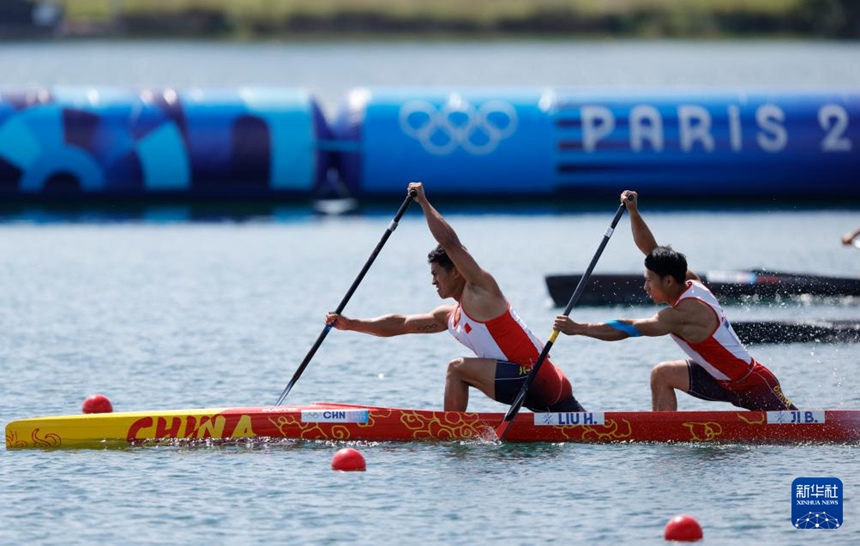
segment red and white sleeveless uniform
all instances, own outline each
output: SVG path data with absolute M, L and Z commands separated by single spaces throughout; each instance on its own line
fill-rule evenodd
M 716 298 L 702 283 L 692 280 L 688 280 L 686 289 L 671 306 L 676 307 L 680 302 L 686 299 L 694 299 L 707 305 L 714 313 L 718 323 L 714 331 L 703 341 L 696 343 L 690 342 L 675 334 L 670 334 L 673 339 L 690 358 L 701 366 L 712 376 L 719 381 L 731 382 L 743 378 L 752 370 L 756 363 L 744 347 L 732 328 Z
M 509 305 L 507 311 L 498 317 L 485 322 L 474 319 L 467 314 L 459 302 L 448 317 L 448 331 L 461 343 L 470 349 L 479 357 L 509 362 L 529 368 L 537 361 L 543 348 L 542 344 Z M 570 396 L 570 384 L 562 371 L 550 362 L 548 357 L 541 366 L 535 379 L 535 384 L 538 385 L 551 402 L 559 400 L 564 396 Z

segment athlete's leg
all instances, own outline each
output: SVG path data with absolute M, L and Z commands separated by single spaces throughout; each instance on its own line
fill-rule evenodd
M 469 386 L 474 387 L 480 390 L 490 398 L 494 398 L 495 392 L 495 382 L 496 360 L 483 358 L 456 358 L 448 363 L 444 401 L 444 410 L 449 411 L 466 411 L 469 397 Z
M 677 404 L 676 389 L 688 392 L 690 388 L 689 368 L 686 360 L 660 362 L 651 370 L 652 411 L 677 411 Z
M 737 406 L 752 410 L 778 411 L 789 410 L 797 410 L 796 406 L 790 401 L 782 391 L 779 381 L 771 371 L 762 365 L 757 363 L 752 371 L 743 379 L 731 384 L 736 394 L 737 401 L 732 402 Z

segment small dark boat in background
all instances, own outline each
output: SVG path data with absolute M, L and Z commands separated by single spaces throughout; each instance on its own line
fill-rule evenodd
M 763 300 L 795 299 L 811 297 L 818 298 L 839 298 L 860 296 L 860 278 L 848 278 L 779 272 L 760 269 L 733 271 L 712 271 L 700 276 L 702 280 L 723 303 L 729 303 L 733 300 L 747 302 Z M 652 303 L 645 291 L 643 273 L 633 274 L 593 274 L 577 302 L 579 306 L 639 305 Z M 567 304 L 581 278 L 581 274 L 558 274 L 545 277 L 550 296 L 556 306 L 563 306 Z
M 860 320 L 815 320 L 775 321 L 749 321 L 731 322 L 733 329 L 743 343 L 748 344 L 773 344 L 796 343 L 843 343 L 860 342 Z

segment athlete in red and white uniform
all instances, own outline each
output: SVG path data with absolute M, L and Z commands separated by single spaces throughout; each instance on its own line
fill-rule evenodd
M 478 357 L 497 360 L 497 367 L 495 381 L 495 399 L 508 404 L 512 403 L 533 365 L 538 359 L 543 347 L 541 343 L 509 305 L 505 313 L 491 320 L 482 322 L 471 318 L 458 303 L 448 317 L 447 328 L 455 339 L 473 351 Z M 535 411 L 584 411 L 578 403 L 572 403 L 572 387 L 565 375 L 547 357 L 541 366 L 527 393 L 526 406 Z
M 670 305 L 650 318 L 613 320 L 605 323 L 578 323 L 563 315 L 555 318 L 554 329 L 569 335 L 582 335 L 613 342 L 630 337 L 670 335 L 690 359 L 663 362 L 654 367 L 651 375 L 652 409 L 656 411 L 673 411 L 677 409 L 676 389 L 702 399 L 729 402 L 737 406 L 752 410 L 792 410 L 797 409 L 784 394 L 778 381 L 771 371 L 751 357 L 736 335 L 715 297 L 688 268 L 685 256 L 666 246 L 659 246 L 638 211 L 636 192 L 624 191 L 621 197 L 629 212 L 634 241 L 645 256 L 645 289 L 655 303 Z
M 433 285 L 442 299 L 452 298 L 456 302 L 441 305 L 430 312 L 410 315 L 391 314 L 369 319 L 354 319 L 332 313 L 327 314 L 326 322 L 338 329 L 356 331 L 385 337 L 410 333 L 436 333 L 448 330 L 459 341 L 474 351 L 477 356 L 455 358 L 449 362 L 446 375 L 444 409 L 450 411 L 467 411 L 470 388 L 476 388 L 494 400 L 507 404 L 512 404 L 542 351 L 542 345 L 513 310 L 492 275 L 480 266 L 462 244 L 453 229 L 427 200 L 422 183 L 409 183 L 407 191 L 416 191 L 415 200 L 422 208 L 429 230 L 439 244 L 428 256 Z M 573 396 L 571 384 L 560 369 L 546 360 L 528 390 L 524 405 L 534 411 L 585 411 Z
M 690 358 L 687 362 L 690 375 L 690 394 L 702 399 L 726 401 L 747 409 L 774 410 L 797 409 L 783 394 L 779 382 L 770 370 L 755 360 L 747 351 L 732 328 L 715 296 L 700 281 L 686 280 L 687 288 L 672 306 L 677 306 L 682 300 L 693 299 L 712 308 L 718 324 L 708 338 L 698 342 L 691 342 L 676 334 L 670 334 L 673 339 Z
M 716 327 L 705 340 L 693 343 L 671 332 L 671 337 L 690 358 L 701 366 L 712 376 L 719 381 L 730 382 L 741 378 L 749 373 L 755 362 L 737 337 L 716 298 L 700 281 L 686 280 L 686 288 L 671 307 L 675 307 L 682 301 L 692 298 L 710 307 L 716 319 Z

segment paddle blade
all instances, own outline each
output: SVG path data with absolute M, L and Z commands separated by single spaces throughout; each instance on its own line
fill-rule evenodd
M 496 437 L 498 441 L 503 441 L 510 426 L 513 420 L 509 420 L 505 419 L 496 427 L 495 431 Z
M 521 389 L 508 410 L 503 420 L 496 429 L 496 436 L 499 441 L 503 440 L 511 423 L 512 423 L 524 403 L 528 387 L 525 385 Z

